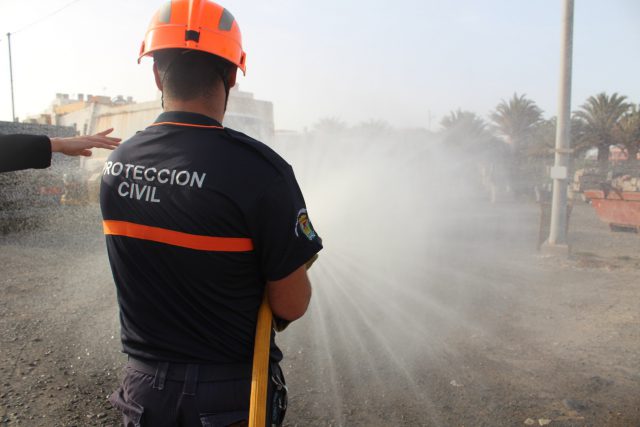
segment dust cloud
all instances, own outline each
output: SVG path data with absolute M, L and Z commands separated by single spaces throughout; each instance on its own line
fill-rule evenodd
M 638 402 L 624 390 L 638 390 L 638 382 L 624 373 L 614 388 L 608 364 L 617 350 L 629 355 L 630 341 L 596 351 L 575 370 L 575 355 L 593 347 L 587 343 L 614 326 L 599 316 L 603 307 L 596 307 L 586 316 L 584 312 L 609 277 L 601 272 L 586 271 L 542 257 L 536 250 L 539 237 L 540 211 L 531 187 L 528 197 L 516 199 L 509 193 L 504 152 L 464 150 L 443 135 L 388 129 L 378 132 L 310 132 L 304 140 L 274 147 L 293 164 L 307 201 L 311 218 L 326 246 L 310 273 L 315 291 L 309 315 L 279 337 L 289 357 L 284 361 L 291 377 L 295 421 L 305 425 L 516 425 L 530 419 L 571 423 L 584 418 L 568 401 L 597 414 L 613 397 L 594 397 L 592 391 L 610 387 L 618 402 Z M 627 287 L 634 274 L 633 269 L 617 276 Z M 583 329 L 586 317 L 600 325 L 594 330 Z M 615 358 L 629 370 L 637 363 Z M 583 215 L 591 213 L 586 205 L 575 208 Z M 599 416 L 609 425 L 618 425 L 601 412 Z M 581 242 L 593 248 L 594 240 Z M 621 311 L 633 310 L 634 303 Z
M 418 136 L 391 130 L 377 135 L 309 135 L 308 140 L 276 147 L 293 165 L 308 201 L 310 217 L 324 241 L 325 249 L 311 274 L 314 285 L 314 299 L 309 318 L 285 334 L 284 341 L 294 351 L 309 352 L 317 384 L 332 400 L 332 412 L 337 425 L 350 425 L 347 406 L 389 405 L 381 401 L 385 394 L 423 409 L 414 414 L 415 420 L 430 420 L 437 425 L 446 425 L 434 409 L 433 387 L 420 381 L 420 372 L 460 356 L 454 342 L 462 337 L 493 335 L 492 327 L 482 323 L 483 312 L 491 312 L 516 291 L 507 278 L 524 273 L 519 256 L 534 253 L 535 235 L 526 223 L 532 219 L 517 212 L 503 212 L 498 222 L 489 199 L 489 188 L 482 185 L 481 163 L 460 150 L 451 149 L 437 136 L 426 133 Z M 456 366 L 448 366 L 450 381 L 461 381 Z M 343 390 L 348 377 L 354 390 Z
M 310 218 L 326 246 L 310 273 L 314 290 L 309 313 L 276 337 L 285 354 L 283 365 L 290 389 L 290 407 L 285 426 L 384 426 L 519 425 L 528 420 L 550 420 L 568 426 L 588 419 L 594 425 L 623 426 L 640 417 L 638 407 L 640 338 L 633 326 L 638 323 L 637 270 L 630 261 L 614 265 L 605 260 L 599 267 L 573 260 L 562 262 L 541 257 L 536 251 L 540 213 L 534 201 L 495 198 L 505 186 L 495 180 L 500 164 L 449 143 L 441 134 L 381 126 L 343 132 L 311 131 L 298 140 L 274 142 L 274 148 L 293 165 L 307 202 Z M 65 425 L 101 425 L 119 420 L 104 398 L 118 385 L 118 371 L 125 358 L 119 351 L 117 307 L 101 229 L 98 206 L 57 206 L 38 227 L 0 236 L 3 297 L 0 304 L 3 349 L 0 353 L 3 381 L 0 416 L 7 422 L 38 419 L 42 414 Z M 574 207 L 572 236 L 579 250 L 599 253 L 598 243 L 612 239 L 606 228 L 595 219 L 588 205 Z M 637 236 L 623 235 L 611 241 L 628 253 L 637 247 Z

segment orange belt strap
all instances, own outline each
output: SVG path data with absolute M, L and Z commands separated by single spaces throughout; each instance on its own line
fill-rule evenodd
M 111 235 L 124 236 L 139 239 L 153 241 L 191 249 L 207 251 L 234 252 L 248 252 L 254 250 L 251 238 L 214 237 L 198 235 L 180 232 L 157 227 L 142 225 L 124 221 L 105 220 L 103 223 L 104 235 Z

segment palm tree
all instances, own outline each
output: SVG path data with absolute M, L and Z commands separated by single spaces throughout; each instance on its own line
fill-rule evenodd
M 351 133 L 356 136 L 361 136 L 370 139 L 384 138 L 393 132 L 393 128 L 387 121 L 380 119 L 369 119 L 358 124 L 351 129 Z
M 326 117 L 321 119 L 313 125 L 313 130 L 318 133 L 324 136 L 337 136 L 346 134 L 348 129 L 348 125 L 342 120 L 336 117 Z
M 626 97 L 614 93 L 610 96 L 603 92 L 589 98 L 573 115 L 582 122 L 584 132 L 580 143 L 589 145 L 598 149 L 598 160 L 601 170 L 606 170 L 608 163 L 610 146 L 620 143 L 619 123 L 624 114 L 628 112 L 630 105 L 626 101 Z
M 542 110 L 531 100 L 526 98 L 524 94 L 519 96 L 515 92 L 513 97 L 507 101 L 503 100 L 497 105 L 495 111 L 491 113 L 490 117 L 494 124 L 495 128 L 513 148 L 514 153 L 518 154 L 531 136 L 535 126 L 542 118 Z
M 452 158 L 456 160 L 449 162 L 447 168 L 452 174 L 449 184 L 459 183 L 465 185 L 472 183 L 482 183 L 488 191 L 492 191 L 492 200 L 495 200 L 496 176 L 504 176 L 495 171 L 502 171 L 504 160 L 503 151 L 499 150 L 505 145 L 492 135 L 488 129 L 485 121 L 472 112 L 458 109 L 457 111 L 452 111 L 440 121 L 442 128 L 441 137 L 444 144 L 443 149 Z M 463 181 L 456 181 L 454 177 Z
M 492 136 L 488 130 L 485 121 L 472 112 L 458 109 L 457 111 L 452 111 L 440 121 L 443 128 L 443 139 L 445 143 L 451 147 L 474 151 L 481 144 L 489 142 Z
M 469 111 L 464 111 L 460 109 L 451 112 L 441 120 L 441 125 L 446 130 L 463 125 L 475 130 L 475 131 L 482 132 L 486 127 L 486 123 L 474 113 Z
M 494 128 L 504 139 L 511 149 L 510 157 L 507 161 L 512 190 L 519 195 L 526 194 L 533 185 L 534 177 L 537 173 L 536 164 L 532 164 L 531 159 L 528 155 L 529 146 L 536 142 L 535 135 L 538 126 L 542 119 L 542 110 L 531 100 L 526 98 L 524 94 L 519 96 L 515 92 L 509 101 L 503 100 L 497 105 L 495 110 L 490 115 Z
M 622 116 L 619 121 L 619 136 L 621 145 L 624 147 L 627 153 L 627 162 L 631 165 L 638 165 L 638 159 L 637 157 L 640 150 L 640 109 L 635 105 L 631 105 L 629 111 Z

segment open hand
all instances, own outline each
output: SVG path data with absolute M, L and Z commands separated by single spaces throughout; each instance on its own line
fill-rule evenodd
M 60 152 L 69 156 L 91 156 L 92 152 L 91 151 L 92 148 L 102 148 L 112 150 L 118 146 L 121 140 L 120 138 L 108 137 L 107 135 L 113 131 L 113 127 L 106 130 L 90 136 L 82 136 L 63 138 L 51 138 L 52 152 Z

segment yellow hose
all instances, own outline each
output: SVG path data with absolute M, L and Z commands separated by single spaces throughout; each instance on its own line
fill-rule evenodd
M 248 427 L 265 427 L 266 423 L 267 398 L 267 394 L 269 379 L 269 364 L 271 340 L 271 334 L 273 326 L 273 317 L 271 309 L 268 302 L 267 289 L 265 289 L 263 300 L 259 309 L 257 321 L 254 348 L 250 402 Z M 318 258 L 317 253 L 306 264 L 307 271 Z
M 272 313 L 268 301 L 266 289 L 265 290 L 264 297 L 259 309 L 256 330 L 253 361 L 249 416 L 249 427 L 264 427 L 266 424 L 267 394 L 269 378 L 269 368 L 270 346 L 272 326 Z

